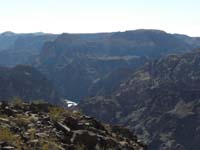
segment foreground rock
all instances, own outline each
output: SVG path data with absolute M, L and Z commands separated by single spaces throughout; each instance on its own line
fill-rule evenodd
M 81 115 L 79 112 L 75 111 L 64 110 L 64 109 L 47 104 L 43 103 L 35 103 L 29 104 L 17 102 L 9 103 L 3 101 L 0 105 L 0 149 L 4 150 L 7 149 L 23 149 L 36 150 L 34 149 L 43 150 L 100 150 L 104 149 L 125 150 L 143 150 L 147 149 L 146 146 L 139 142 L 138 141 L 136 136 L 135 136 L 128 130 L 117 126 L 113 127 L 101 123 L 87 116 Z

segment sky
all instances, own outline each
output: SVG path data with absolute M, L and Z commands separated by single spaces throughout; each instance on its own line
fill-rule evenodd
M 0 0 L 0 32 L 11 31 L 18 33 L 38 32 L 55 33 L 61 33 L 65 32 L 70 33 L 88 33 L 105 32 L 122 31 L 140 29 L 159 29 L 171 33 L 177 33 L 186 34 L 192 36 L 200 36 L 200 0 Z

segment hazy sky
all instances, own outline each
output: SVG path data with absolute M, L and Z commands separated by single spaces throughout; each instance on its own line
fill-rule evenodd
M 0 0 L 0 32 L 8 31 L 21 32 L 41 32 L 62 33 L 60 32 L 79 33 L 103 32 L 120 31 L 131 30 L 144 28 L 147 29 L 160 29 L 172 33 L 181 33 L 196 36 L 200 36 L 200 0 Z

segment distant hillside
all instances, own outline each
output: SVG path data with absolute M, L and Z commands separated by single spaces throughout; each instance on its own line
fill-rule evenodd
M 158 30 L 134 30 L 132 31 L 107 33 L 83 34 L 69 34 L 65 33 L 58 35 L 41 33 L 17 34 L 11 32 L 7 32 L 0 34 L 0 65 L 7 66 L 14 66 L 20 64 L 26 64 L 34 66 L 51 80 L 56 88 L 60 91 L 64 98 L 75 101 L 79 101 L 91 95 L 95 95 L 95 88 L 100 87 L 102 90 L 107 84 L 105 80 L 112 72 L 119 73 L 117 79 L 122 80 L 126 79 L 120 73 L 119 69 L 130 70 L 134 70 L 144 65 L 147 61 L 159 58 L 164 55 L 173 54 L 184 53 L 196 48 L 200 47 L 199 38 L 196 38 L 178 34 L 171 34 Z M 118 86 L 119 85 L 112 85 L 111 90 Z M 96 85 L 100 83 L 102 86 Z
M 150 150 L 164 150 L 168 149 L 173 150 L 198 150 L 200 146 L 199 142 L 200 134 L 200 118 L 199 120 L 200 112 L 200 76 L 199 72 L 200 68 L 200 50 L 199 50 L 181 55 L 172 55 L 166 56 L 158 60 L 153 61 L 147 64 L 133 73 L 126 81 L 122 82 L 118 89 L 108 96 L 105 97 L 101 96 L 93 97 L 81 102 L 79 106 L 83 112 L 107 123 L 118 124 L 125 126 L 136 131 L 136 133 L 141 135 L 140 137 L 148 142 Z
M 129 55 L 140 56 L 157 57 L 168 54 L 175 53 L 179 53 L 187 51 L 199 47 L 199 41 L 192 37 L 187 37 L 187 41 L 185 38 L 185 35 L 179 35 L 169 34 L 163 31 L 157 30 L 132 30 L 134 31 L 118 32 L 99 34 L 62 34 L 53 42 L 47 43 L 43 50 L 43 52 L 49 53 L 57 50 L 57 55 L 59 58 L 59 54 L 63 54 L 73 56 L 87 55 L 100 56 L 125 56 Z M 189 42 L 189 39 L 194 42 Z
M 109 44 L 110 54 L 114 54 L 116 53 L 121 55 L 125 55 L 129 54 L 130 55 L 145 56 L 153 58 L 162 56 L 168 54 L 177 53 L 181 53 L 192 49 L 197 45 L 195 44 L 190 44 L 177 37 L 172 34 L 169 34 L 163 31 L 157 30 L 132 30 L 134 31 L 130 31 L 114 33 L 108 40 Z
M 0 53 L 3 49 L 4 50 L 11 48 L 11 47 L 14 43 L 18 36 L 16 36 L 18 35 L 12 32 L 5 32 L 1 34 L 0 35 Z
M 0 65 L 9 66 L 14 66 L 20 64 L 26 64 L 30 62 L 30 58 L 31 59 L 40 53 L 43 46 L 45 42 L 54 40 L 57 36 L 58 35 L 37 33 L 23 34 L 17 34 L 10 32 L 6 32 L 1 34 L 0 35 Z
M 23 99 L 28 101 L 37 100 L 45 100 L 51 103 L 55 103 L 59 104 L 60 102 L 60 97 L 58 93 L 53 86 L 50 81 L 45 78 L 40 72 L 33 68 L 28 66 L 17 66 L 13 68 L 0 67 L 0 99 L 3 100 L 8 100 L 13 98 L 14 97 L 19 97 Z
M 129 69 L 134 70 L 143 65 L 149 60 L 158 58 L 164 55 L 180 53 L 184 53 L 199 46 L 197 42 L 190 43 L 176 35 L 165 33 L 167 32 L 156 30 L 136 30 L 132 31 L 94 34 L 61 34 L 58 38 L 51 42 L 46 42 L 39 56 L 37 56 L 32 64 L 48 77 L 67 99 L 78 101 L 82 100 L 84 98 L 94 94 L 94 90 L 96 82 L 99 81 L 103 83 L 101 80 L 105 80 L 111 73 L 121 69 L 127 70 Z M 119 74 L 118 79 L 124 78 Z M 187 38 L 193 39 L 191 36 Z
M 88 57 L 84 56 L 86 57 L 81 57 L 74 59 L 72 58 L 71 62 L 61 62 L 60 63 L 61 59 L 56 59 L 60 57 L 58 57 L 51 59 L 51 61 L 40 63 L 42 64 L 37 64 L 35 67 L 45 74 L 48 78 L 54 82 L 54 84 L 65 97 L 72 100 L 77 101 L 81 100 L 85 97 L 89 95 L 89 90 L 95 81 L 102 77 L 108 73 L 115 70 L 119 68 L 136 68 L 145 63 L 148 59 L 139 57 L 135 57 L 111 58 L 113 57 L 107 58 L 102 58 Z M 66 61 L 69 61 L 70 57 L 69 60 L 66 56 Z
M 112 94 L 114 92 L 119 88 L 121 83 L 128 79 L 134 71 L 136 69 L 119 68 L 119 69 L 112 71 L 93 83 L 89 90 L 89 96 L 91 97 L 100 95 L 101 96 L 108 96 Z

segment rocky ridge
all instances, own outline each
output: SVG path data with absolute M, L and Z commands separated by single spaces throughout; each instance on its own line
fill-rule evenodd
M 147 146 L 138 141 L 136 136 L 133 135 L 133 133 L 126 129 L 118 126 L 111 126 L 103 124 L 96 120 L 90 117 L 83 115 L 76 111 L 68 110 L 45 103 L 36 102 L 29 104 L 23 102 L 19 100 L 11 103 L 5 102 L 0 102 L 0 149 L 5 150 L 9 149 L 10 150 L 14 149 L 21 150 L 37 150 L 35 149 L 42 150 L 103 150 L 101 149 L 109 150 L 113 149 L 118 150 L 146 150 Z

